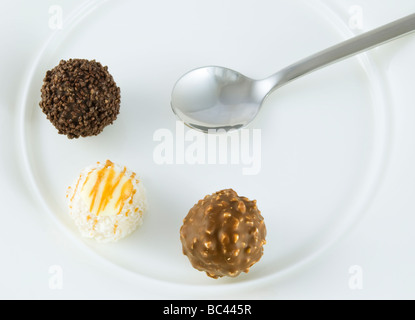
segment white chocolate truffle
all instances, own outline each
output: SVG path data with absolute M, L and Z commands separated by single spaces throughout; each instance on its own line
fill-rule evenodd
M 125 167 L 113 163 L 108 160 L 104 163 L 98 163 L 83 170 L 79 176 L 67 190 L 66 196 L 68 200 L 69 212 L 80 232 L 82 236 L 95 239 L 100 242 L 113 242 L 125 237 L 130 234 L 142 224 L 143 220 L 143 215 L 147 208 L 146 192 L 142 182 L 137 178 L 135 173 L 130 171 Z

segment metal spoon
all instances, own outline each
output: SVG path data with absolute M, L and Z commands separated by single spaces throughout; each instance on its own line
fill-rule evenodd
M 174 112 L 184 123 L 190 127 L 206 133 L 211 129 L 230 131 L 244 127 L 252 121 L 259 111 L 264 101 L 273 91 L 295 79 L 338 61 L 402 36 L 415 30 L 415 13 L 408 16 L 350 39 L 311 56 L 287 67 L 267 78 L 260 80 L 253 80 L 231 69 L 215 66 L 209 66 L 192 70 L 180 78 L 174 86 L 171 99 L 171 105 Z

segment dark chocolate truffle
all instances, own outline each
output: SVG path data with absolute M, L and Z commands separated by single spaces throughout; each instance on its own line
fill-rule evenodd
M 117 86 L 113 78 L 108 71 L 108 66 L 103 67 L 99 62 L 94 60 L 78 59 L 70 59 L 66 61 L 62 59 L 59 64 L 51 70 L 47 71 L 41 90 L 41 101 L 39 105 L 50 121 L 57 129 L 59 134 L 65 134 L 69 139 L 97 135 L 102 132 L 104 128 L 115 121 L 119 113 L 120 105 L 120 90 Z
M 226 189 L 207 196 L 195 204 L 183 221 L 180 231 L 180 237 L 184 254 L 188 257 L 193 267 L 201 271 L 205 271 L 209 277 L 216 278 L 227 276 L 234 277 L 243 272 L 248 272 L 250 267 L 261 259 L 263 252 L 263 247 L 265 243 L 266 231 L 264 220 L 256 205 L 256 200 L 251 201 L 244 197 L 240 197 L 233 189 Z

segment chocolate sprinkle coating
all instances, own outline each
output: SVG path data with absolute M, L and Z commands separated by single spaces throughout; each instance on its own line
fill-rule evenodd
M 103 67 L 100 63 L 94 60 L 78 59 L 70 59 L 66 61 L 62 59 L 59 64 L 51 70 L 47 71 L 41 91 L 41 101 L 39 104 L 42 110 L 50 121 L 57 129 L 59 134 L 64 134 L 70 139 L 97 135 L 102 132 L 104 128 L 115 121 L 119 113 L 120 105 L 120 89 L 116 84 L 112 76 L 109 74 L 107 66 Z
M 227 276 L 234 277 L 243 272 L 248 272 L 250 267 L 261 259 L 263 252 L 263 247 L 265 243 L 266 231 L 264 220 L 257 207 L 255 200 L 251 201 L 244 197 L 240 197 L 233 189 L 226 189 L 207 196 L 195 204 L 183 221 L 180 231 L 180 237 L 182 244 L 183 254 L 187 256 L 193 267 L 201 271 L 205 271 L 209 277 L 216 278 Z

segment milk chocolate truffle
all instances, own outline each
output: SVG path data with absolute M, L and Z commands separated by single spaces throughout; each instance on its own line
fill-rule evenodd
M 94 60 L 78 59 L 70 59 L 66 61 L 62 59 L 59 64 L 51 70 L 47 71 L 41 90 L 41 98 L 40 107 L 50 121 L 56 128 L 59 134 L 66 135 L 69 139 L 97 135 L 102 132 L 105 127 L 115 121 L 119 113 L 120 105 L 120 91 L 111 75 L 108 71 L 108 67 L 102 65 Z
M 256 200 L 251 201 L 245 197 L 240 197 L 233 189 L 226 189 L 207 196 L 195 204 L 183 221 L 180 231 L 180 237 L 184 255 L 186 255 L 194 268 L 205 272 L 209 277 L 216 278 L 227 276 L 233 277 L 237 276 L 242 272 L 248 272 L 250 267 L 260 260 L 263 254 L 263 247 L 265 243 L 266 231 L 264 220 L 256 205 Z

